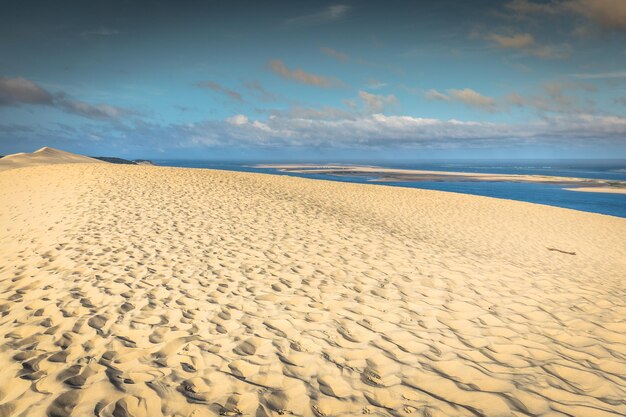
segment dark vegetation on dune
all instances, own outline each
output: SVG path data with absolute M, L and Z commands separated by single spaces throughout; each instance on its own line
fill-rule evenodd
M 138 165 L 156 165 L 152 161 L 144 159 L 131 160 L 127 160 L 122 158 L 113 157 L 95 156 L 90 157 L 96 159 L 106 162 L 115 164 Z M 0 159 L 6 156 L 7 155 L 0 155 Z
M 115 164 L 136 165 L 154 165 L 153 161 L 141 159 L 133 160 L 128 160 L 121 158 L 113 157 L 95 156 L 90 157 L 96 159 L 106 162 Z

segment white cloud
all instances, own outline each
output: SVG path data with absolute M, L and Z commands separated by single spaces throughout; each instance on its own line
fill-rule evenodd
M 240 114 L 238 114 L 233 116 L 226 119 L 226 123 L 227 122 L 233 125 L 240 126 L 248 123 L 248 121 L 249 121 L 247 116 Z
M 535 41 L 534 37 L 531 34 L 523 33 L 509 36 L 491 33 L 486 36 L 486 38 L 493 41 L 503 48 L 507 48 L 522 49 L 528 48 L 534 45 Z
M 446 90 L 447 94 L 445 94 L 434 89 L 429 90 L 424 93 L 424 96 L 429 100 L 450 101 L 462 103 L 468 106 L 492 112 L 496 110 L 496 100 L 491 97 L 483 95 L 469 88 L 465 88 L 463 89 L 450 89 Z
M 317 12 L 310 14 L 288 19 L 284 22 L 285 26 L 312 26 L 336 21 L 341 19 L 347 15 L 351 8 L 350 6 L 343 4 L 336 4 L 328 7 Z
M 249 144 L 262 138 L 264 144 L 299 146 L 328 146 L 351 147 L 387 145 L 405 145 L 414 146 L 421 145 L 436 146 L 439 140 L 445 141 L 462 138 L 469 140 L 502 135 L 503 131 L 509 131 L 506 125 L 499 126 L 491 123 L 465 122 L 454 120 L 444 120 L 406 116 L 387 116 L 380 114 L 332 120 L 282 117 L 276 116 L 263 121 L 250 121 L 237 125 L 237 129 L 229 129 L 228 135 Z
M 290 70 L 282 60 L 275 59 L 268 62 L 268 68 L 275 73 L 283 78 L 293 80 L 305 84 L 321 87 L 330 87 L 339 86 L 341 83 L 336 80 L 320 75 L 310 73 L 298 68 Z
M 229 131 L 230 136 L 250 144 L 262 138 L 263 145 L 351 147 L 402 146 L 415 147 L 465 147 L 498 142 L 502 145 L 512 145 L 534 140 L 563 140 L 572 144 L 581 139 L 622 140 L 626 130 L 626 118 L 615 116 L 600 116 L 587 114 L 546 117 L 539 121 L 522 125 L 474 121 L 446 120 L 405 116 L 386 116 L 381 113 L 349 119 L 327 120 L 314 119 L 271 117 L 258 124 L 248 121 L 240 131 Z
M 345 103 L 351 110 L 347 110 L 330 106 L 326 106 L 319 108 L 315 108 L 299 106 L 295 106 L 286 111 L 282 110 L 274 110 L 269 113 L 276 117 L 285 117 L 305 119 L 323 119 L 328 120 L 335 119 L 352 118 L 357 115 L 352 110 L 356 110 L 357 104 L 352 100 L 344 100 Z
M 359 91 L 359 97 L 365 105 L 366 111 L 372 113 L 380 113 L 384 111 L 386 107 L 397 104 L 398 102 L 396 96 L 392 94 L 388 95 L 380 95 L 369 93 L 365 91 Z
M 452 98 L 465 104 L 472 107 L 475 107 L 490 111 L 495 111 L 495 100 L 491 97 L 485 96 L 473 90 L 468 88 L 464 88 L 459 90 L 455 89 L 448 90 L 448 92 Z
M 521 95 L 515 92 L 508 95 L 504 98 L 504 104 L 522 107 L 530 108 L 541 113 L 546 112 L 552 113 L 575 114 L 593 113 L 595 104 L 590 98 L 582 99 L 571 93 L 577 91 L 591 92 L 595 91 L 595 86 L 584 82 L 562 81 L 545 82 L 541 89 L 530 94 Z
M 483 95 L 469 88 L 459 89 L 449 89 L 444 92 L 433 89 L 423 92 L 424 97 L 431 101 L 444 101 L 454 103 L 461 103 L 467 106 L 490 112 L 500 111 L 504 112 L 509 111 L 513 108 L 524 108 L 532 110 L 543 116 L 546 113 L 577 114 L 592 113 L 596 111 L 593 96 L 589 95 L 596 91 L 596 86 L 587 82 L 562 79 L 543 83 L 538 87 L 522 93 L 513 91 L 504 96 L 494 97 Z M 585 94 L 576 94 L 576 92 Z
M 388 146 L 393 147 L 453 147 L 480 146 L 496 142 L 504 146 L 531 141 L 563 141 L 568 144 L 581 140 L 621 140 L 626 132 L 626 118 L 615 116 L 602 116 L 586 114 L 550 116 L 532 123 L 520 124 L 495 123 L 479 121 L 463 121 L 452 119 L 447 120 L 406 116 L 387 116 L 380 113 L 352 118 L 329 120 L 272 116 L 263 121 L 240 118 L 244 123 L 235 124 L 228 122 L 228 128 L 223 131 L 222 139 L 230 145 L 297 146 L 321 146 L 349 148 Z M 208 130 L 215 131 L 217 125 L 211 124 Z M 202 124 L 196 127 L 202 129 Z
M 366 88 L 373 90 L 376 90 L 381 89 L 387 86 L 389 84 L 373 78 L 370 78 L 366 80 Z
M 509 49 L 518 50 L 535 57 L 547 59 L 560 59 L 567 58 L 570 54 L 571 48 L 570 44 L 551 45 L 545 45 L 537 42 L 533 35 L 526 33 L 521 33 L 506 35 L 495 33 L 490 33 L 482 37 L 492 42 L 498 47 L 504 49 Z M 473 34 L 473 36 L 480 36 L 480 34 Z
M 566 148 L 587 146 L 596 148 L 603 145 L 623 145 L 626 132 L 626 118 L 618 116 L 607 116 L 587 114 L 575 114 L 545 116 L 534 122 L 520 124 L 479 121 L 448 120 L 410 116 L 390 116 L 375 114 L 329 120 L 302 117 L 270 116 L 264 119 L 255 119 L 239 114 L 224 120 L 208 120 L 190 124 L 178 124 L 162 125 L 134 119 L 128 124 L 107 125 L 105 131 L 101 125 L 88 124 L 75 128 L 31 126 L 27 131 L 14 126 L 4 127 L 0 124 L 0 138 L 9 137 L 13 140 L 34 141 L 38 143 L 83 143 L 93 135 L 105 139 L 113 146 L 139 150 L 186 148 L 228 148 L 234 150 L 244 148 L 279 148 L 283 150 L 290 148 L 361 149 L 430 149 L 505 148 L 518 149 L 527 145 L 545 145 Z
M 544 17 L 551 15 L 560 15 L 573 14 L 588 20 L 607 30 L 626 31 L 626 1 L 622 0 L 554 0 L 542 3 L 526 0 L 512 0 L 504 6 L 516 15 L 522 17 L 533 15 Z
M 424 93 L 425 97 L 429 100 L 450 101 L 450 97 L 439 91 L 435 89 L 430 89 Z

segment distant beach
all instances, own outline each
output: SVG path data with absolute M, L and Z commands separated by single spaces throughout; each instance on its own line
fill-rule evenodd
M 506 174 L 435 171 L 388 168 L 374 166 L 342 165 L 277 165 L 256 165 L 257 168 L 277 169 L 284 172 L 307 174 L 305 173 L 324 174 L 338 176 L 358 176 L 375 177 L 372 181 L 385 182 L 430 182 L 434 181 L 443 182 L 512 182 L 553 184 L 565 187 L 575 187 L 570 189 L 576 192 L 578 186 L 588 192 L 600 192 L 620 194 L 626 193 L 626 181 L 614 181 L 595 179 L 538 175 Z
M 389 166 L 371 161 L 354 165 L 333 163 L 319 164 L 262 164 L 251 162 L 227 162 L 180 160 L 157 160 L 158 165 L 218 169 L 275 174 L 343 182 L 376 184 L 454 192 L 536 203 L 622 217 L 626 217 L 626 195 L 622 187 L 626 182 L 626 173 L 619 168 L 626 165 L 624 160 L 595 161 L 591 160 L 487 161 L 426 161 Z M 419 178 L 396 175 L 391 178 L 385 169 L 395 173 L 418 170 L 429 172 Z M 603 187 L 607 182 L 618 186 Z M 459 175 L 443 175 L 452 172 Z M 519 181 L 525 178 L 531 181 Z

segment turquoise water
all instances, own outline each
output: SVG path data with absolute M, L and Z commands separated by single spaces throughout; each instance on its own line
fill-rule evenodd
M 427 181 L 428 182 L 378 182 L 374 184 L 455 192 L 529 202 L 621 217 L 626 218 L 626 194 L 594 193 L 579 192 L 566 190 L 557 185 L 536 183 Z M 434 162 L 430 161 L 407 163 L 377 163 L 373 161 L 364 161 L 357 163 L 383 167 L 440 171 L 471 172 L 515 174 L 546 175 L 626 181 L 626 160 L 594 161 L 543 160 L 541 161 L 464 161 Z M 352 183 L 370 183 L 372 177 L 354 176 L 336 176 L 324 174 L 302 174 L 281 172 L 275 169 L 255 168 L 251 165 L 267 162 L 254 162 L 250 161 L 228 162 L 182 160 L 156 160 L 157 165 L 191 168 L 205 168 L 264 173 Z M 319 164 L 328 164 L 333 162 L 324 161 Z

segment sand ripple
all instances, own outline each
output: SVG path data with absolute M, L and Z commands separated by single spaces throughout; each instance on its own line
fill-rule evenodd
M 215 171 L 85 164 L 22 168 L 0 173 L 0 365 L 0 416 L 277 416 L 349 416 L 365 414 L 387 416 L 626 416 L 626 285 L 626 220 L 522 203 L 428 191 L 314 181 L 293 178 Z

